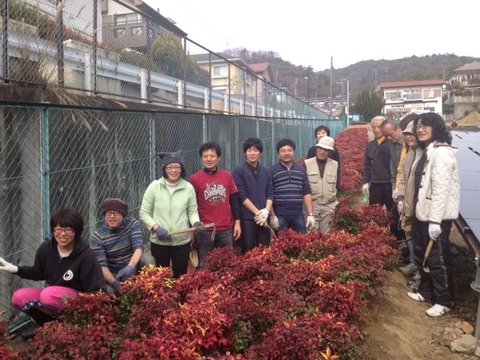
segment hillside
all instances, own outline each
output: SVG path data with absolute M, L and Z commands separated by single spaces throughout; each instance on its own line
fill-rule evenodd
M 393 60 L 365 60 L 343 68 L 333 70 L 333 85 L 332 94 L 337 95 L 342 93 L 341 84 L 337 84 L 343 79 L 349 80 L 351 99 L 354 101 L 358 93 L 365 88 L 373 88 L 378 84 L 382 82 L 434 79 L 443 79 L 447 77 L 457 68 L 474 61 L 480 61 L 480 58 L 464 56 L 459 56 L 452 54 L 436 54 L 429 56 L 419 57 L 415 56 Z M 225 50 L 224 52 L 241 58 L 248 63 L 259 63 L 268 62 L 270 65 L 273 81 L 277 86 L 286 88 L 295 95 L 295 84 L 297 84 L 297 98 L 307 98 L 307 83 L 306 76 L 310 77 L 310 98 L 330 97 L 330 79 L 331 73 L 330 69 L 316 72 L 310 67 L 294 65 L 288 61 L 281 58 L 277 53 L 270 51 L 251 52 L 245 49 Z

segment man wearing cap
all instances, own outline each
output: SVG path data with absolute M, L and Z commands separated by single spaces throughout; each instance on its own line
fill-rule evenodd
M 138 220 L 128 217 L 128 204 L 123 200 L 116 198 L 107 198 L 102 205 L 102 212 L 104 217 L 104 221 L 97 230 L 92 235 L 90 241 L 90 246 L 94 252 L 103 272 L 104 278 L 107 284 L 107 292 L 119 294 L 121 291 L 121 283 L 137 273 L 139 269 L 150 264 L 155 265 L 155 260 L 150 254 L 144 254 L 144 238 L 141 231 L 140 223 Z
M 315 225 L 308 229 L 310 232 L 317 231 L 327 234 L 330 230 L 330 225 L 338 202 L 336 196 L 340 186 L 340 175 L 338 162 L 328 157 L 334 149 L 334 139 L 328 136 L 323 136 L 316 145 L 316 157 L 305 160 L 305 166 L 311 189 L 313 204 L 313 212 L 316 219 Z

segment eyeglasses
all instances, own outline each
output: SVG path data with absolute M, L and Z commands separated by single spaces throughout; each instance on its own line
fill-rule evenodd
M 59 235 L 63 232 L 65 232 L 66 235 L 73 235 L 75 234 L 75 230 L 72 228 L 68 227 L 62 228 L 64 227 L 55 227 L 53 228 L 53 232 L 55 235 Z
M 113 216 L 117 217 L 121 215 L 121 213 L 117 211 L 113 211 L 114 210 L 110 211 L 106 211 L 105 214 L 107 216 Z
M 164 168 L 167 170 L 181 170 L 181 166 L 179 165 L 169 165 Z
M 416 130 L 421 129 L 427 129 L 425 128 L 430 127 L 429 125 L 417 124 L 416 128 L 415 126 Z

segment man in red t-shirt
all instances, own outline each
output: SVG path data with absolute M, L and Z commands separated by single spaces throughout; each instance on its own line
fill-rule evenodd
M 200 147 L 199 152 L 204 168 L 190 177 L 189 181 L 193 186 L 196 192 L 198 208 L 200 219 L 204 224 L 212 223 L 216 223 L 216 231 L 214 240 L 211 239 L 211 231 L 206 230 L 198 233 L 196 237 L 200 268 L 204 266 L 205 257 L 215 248 L 233 246 L 233 239 L 238 240 L 241 234 L 240 221 L 240 205 L 237 194 L 238 190 L 235 184 L 232 174 L 227 171 L 218 169 L 218 165 L 221 160 L 221 149 L 218 143 L 211 142 L 207 142 Z

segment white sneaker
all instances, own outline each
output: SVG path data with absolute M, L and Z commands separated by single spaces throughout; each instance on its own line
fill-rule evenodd
M 433 317 L 439 317 L 452 310 L 451 309 L 451 308 L 437 304 L 436 304 L 427 310 L 426 311 L 427 315 Z
M 427 301 L 426 300 L 420 293 L 409 292 L 408 291 L 407 296 L 416 301 L 423 302 Z
M 413 263 L 410 263 L 403 267 L 399 267 L 399 271 L 403 273 L 404 274 L 409 276 L 414 274 L 417 270 L 417 266 Z

